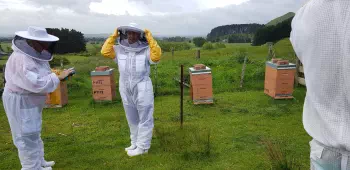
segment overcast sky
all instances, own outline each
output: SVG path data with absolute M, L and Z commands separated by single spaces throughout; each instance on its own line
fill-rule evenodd
M 0 0 L 0 35 L 11 34 L 19 30 L 24 30 L 30 25 L 54 28 L 66 28 L 75 29 L 86 34 L 112 33 L 115 28 L 119 26 L 134 22 L 138 23 L 141 27 L 150 29 L 153 34 L 161 36 L 172 36 L 176 35 L 185 36 L 193 36 L 197 35 L 204 36 L 209 33 L 212 28 L 222 25 L 252 23 L 259 23 L 264 24 L 271 20 L 288 12 L 296 12 L 303 5 L 306 0 Z

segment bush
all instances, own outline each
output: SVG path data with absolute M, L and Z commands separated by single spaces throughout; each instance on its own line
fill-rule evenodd
M 201 47 L 206 43 L 206 39 L 205 39 L 202 37 L 195 37 L 194 39 L 193 37 L 193 42 L 197 47 Z
M 247 56 L 247 52 L 246 49 L 242 48 L 240 48 L 237 53 L 236 56 L 236 60 L 239 64 L 243 64 L 244 62 L 245 57 Z M 247 63 L 249 63 L 248 59 L 247 58 Z
M 210 50 L 214 49 L 214 47 L 212 43 L 205 43 L 202 48 L 202 49 L 206 50 Z
M 226 45 L 223 43 L 216 43 L 215 46 L 215 48 L 219 49 L 220 48 L 226 48 Z
M 61 59 L 63 60 L 63 64 L 65 65 L 69 65 L 70 63 L 68 59 L 62 56 L 56 56 L 56 58 L 55 56 L 51 62 L 50 60 L 50 66 L 53 67 L 60 67 L 61 65 Z

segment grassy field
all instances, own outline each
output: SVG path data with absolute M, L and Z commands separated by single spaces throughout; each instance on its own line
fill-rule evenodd
M 148 155 L 129 159 L 123 149 L 129 144 L 129 136 L 128 127 L 120 99 L 110 103 L 94 103 L 91 96 L 91 84 L 88 73 L 97 66 L 106 65 L 116 68 L 115 64 L 110 60 L 100 57 L 96 52 L 97 48 L 88 45 L 89 53 L 97 54 L 89 57 L 73 55 L 65 55 L 72 63 L 66 67 L 76 66 L 77 74 L 69 83 L 69 105 L 61 109 L 45 109 L 43 113 L 43 130 L 42 135 L 45 145 L 47 159 L 56 161 L 55 169 L 147 169 L 151 170 L 160 169 L 238 169 L 246 170 L 279 169 L 275 161 L 270 159 L 267 147 L 264 143 L 270 141 L 281 149 L 281 153 L 289 160 L 296 160 L 295 164 L 301 169 L 309 169 L 309 147 L 308 143 L 311 138 L 305 132 L 302 125 L 302 108 L 305 95 L 305 88 L 300 87 L 295 90 L 295 100 L 279 101 L 274 100 L 263 94 L 264 74 L 264 62 L 268 51 L 266 46 L 252 47 L 247 44 L 229 44 L 227 48 L 208 51 L 202 49 L 200 61 L 195 59 L 196 50 L 176 51 L 173 58 L 169 52 L 164 54 L 161 62 L 157 67 L 157 74 L 153 65 L 152 70 L 152 78 L 157 94 L 155 101 L 155 126 L 151 149 Z M 215 104 L 208 106 L 194 106 L 189 99 L 188 89 L 185 90 L 184 115 L 184 128 L 180 130 L 179 115 L 179 85 L 172 79 L 179 76 L 179 65 L 184 64 L 186 69 L 196 63 L 203 63 L 212 68 Z M 2 107 L 0 107 L 0 169 L 19 169 L 20 165 L 17 156 L 17 152 L 12 143 L 9 126 Z M 293 51 L 288 40 L 284 40 L 275 45 L 277 57 L 293 60 Z M 247 51 L 249 57 L 244 88 L 239 89 L 239 82 L 242 66 L 239 62 L 238 51 Z

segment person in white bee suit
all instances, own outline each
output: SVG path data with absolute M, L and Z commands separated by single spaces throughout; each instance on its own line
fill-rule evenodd
M 73 70 L 65 70 L 59 77 L 52 73 L 48 61 L 52 60 L 52 53 L 56 43 L 59 39 L 57 37 L 47 34 L 46 29 L 37 27 L 29 27 L 27 31 L 15 32 L 16 35 L 12 43 L 13 52 L 6 63 L 5 76 L 6 82 L 4 92 L 2 98 L 5 111 L 10 125 L 13 141 L 17 149 L 22 168 L 22 170 L 50 170 L 55 163 L 54 161 L 48 162 L 44 160 L 44 149 L 43 142 L 41 138 L 42 120 L 42 112 L 46 98 L 46 94 L 55 90 L 60 82 L 70 74 Z
M 147 153 L 151 145 L 152 133 L 154 125 L 153 115 L 154 107 L 154 98 L 152 82 L 149 76 L 150 74 L 150 64 L 156 64 L 160 61 L 161 53 L 161 49 L 153 38 L 149 30 L 145 30 L 139 29 L 135 23 L 131 23 L 130 25 L 120 27 L 115 30 L 114 34 L 109 37 L 104 44 L 101 51 L 102 55 L 109 58 L 114 59 L 117 64 L 120 75 L 119 82 L 119 89 L 130 130 L 131 146 L 125 149 L 130 157 L 140 155 Z M 114 45 L 118 37 L 118 45 Z
M 350 66 L 350 1 L 346 0 L 310 0 L 297 12 L 292 22 L 292 30 L 290 39 L 297 55 L 303 65 L 307 90 L 304 106 L 303 115 L 303 121 L 304 127 L 307 132 L 313 139 L 310 143 L 311 150 L 310 154 L 311 166 L 311 170 L 350 170 Z

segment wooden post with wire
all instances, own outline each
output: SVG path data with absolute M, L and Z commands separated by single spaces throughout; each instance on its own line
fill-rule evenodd
M 296 66 L 295 81 L 295 86 L 297 86 L 301 85 L 306 86 L 304 74 L 304 71 L 303 66 L 301 62 L 297 56 L 295 54 L 296 60 Z
M 201 53 L 200 50 L 197 50 L 196 57 L 197 60 L 201 59 L 200 58 Z
M 174 47 L 171 48 L 172 56 L 173 58 L 174 56 Z
M 267 58 L 266 60 L 268 61 L 275 58 L 275 53 L 273 45 L 273 42 L 267 42 L 267 44 L 269 48 Z
M 183 75 L 183 67 L 185 66 L 181 65 L 181 78 L 180 87 L 181 91 L 180 98 L 180 115 L 181 125 L 181 129 L 183 126 L 183 94 L 184 96 L 183 91 L 184 82 Z
M 3 87 L 4 88 L 0 89 L 0 98 L 2 96 L 4 91 L 6 82 L 5 77 L 5 71 L 6 65 L 4 65 L 3 68 L 3 77 L 2 75 L 3 81 Z
M 246 68 L 247 56 L 245 56 L 243 65 L 242 70 L 241 79 L 240 84 L 240 88 L 244 87 L 243 86 L 245 72 Z
M 158 81 L 157 77 L 158 79 L 157 72 L 157 63 L 155 66 L 155 88 L 154 97 L 157 97 L 158 92 L 157 88 L 158 90 Z
M 6 65 L 7 64 L 3 65 L 3 88 L 5 88 L 6 81 L 5 77 L 5 73 Z

